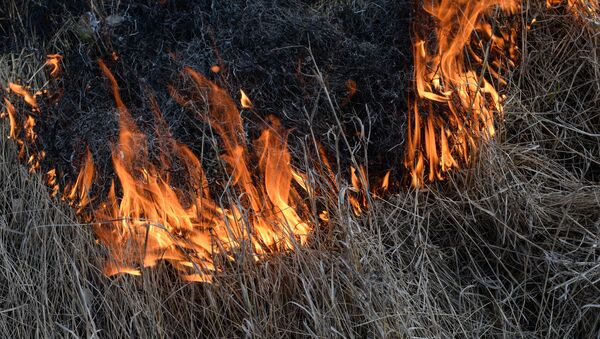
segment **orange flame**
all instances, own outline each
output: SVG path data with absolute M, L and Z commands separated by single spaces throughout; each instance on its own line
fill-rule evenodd
M 508 14 L 516 13 L 520 5 L 519 0 L 435 0 L 423 2 L 423 14 L 434 19 L 436 47 L 425 42 L 431 28 L 415 24 L 416 37 L 414 44 L 416 96 L 412 103 L 405 156 L 405 165 L 410 172 L 413 187 L 424 185 L 426 175 L 428 181 L 444 178 L 443 173 L 471 161 L 478 147 L 479 140 L 492 138 L 495 133 L 494 120 L 496 115 L 501 116 L 502 112 L 501 98 L 496 89 L 486 77 L 486 73 L 503 82 L 499 74 L 504 62 L 511 64 L 511 58 L 517 58 L 516 29 L 496 35 L 486 19 L 496 7 Z M 488 54 L 497 55 L 499 59 L 488 60 Z M 480 38 L 477 42 L 472 37 L 476 31 Z M 483 57 L 474 50 L 481 50 Z M 469 65 L 468 60 L 473 61 L 474 65 Z
M 36 99 L 34 94 L 31 94 L 27 89 L 20 85 L 10 82 L 9 85 L 9 89 L 14 92 L 18 95 L 22 97 L 27 104 L 35 111 L 39 110 L 39 107 Z
M 46 66 L 47 65 L 51 67 L 51 71 L 50 73 L 51 77 L 56 78 L 58 75 L 60 71 L 60 63 L 63 58 L 64 57 L 58 54 L 51 54 L 47 56 Z
M 83 165 L 74 184 L 70 188 L 65 191 L 65 196 L 64 198 L 72 202 L 77 202 L 77 207 L 80 209 L 87 206 L 90 202 L 89 197 L 89 192 L 91 188 L 93 182 L 93 178 L 95 173 L 94 164 L 91 152 L 87 149 L 85 161 Z
M 30 173 L 39 169 L 41 162 L 45 156 L 44 150 L 37 152 L 29 153 L 27 146 L 35 143 L 38 137 L 35 130 L 36 124 L 35 115 L 39 114 L 39 108 L 36 97 L 44 93 L 40 91 L 32 93 L 23 86 L 10 82 L 8 90 L 13 92 L 22 98 L 28 104 L 31 109 L 30 113 L 24 117 L 18 117 L 17 111 L 13 104 L 6 98 L 3 99 L 7 108 L 7 113 L 9 120 L 9 138 L 15 140 L 19 146 L 19 158 L 27 163 Z
M 7 98 L 4 98 L 5 105 L 7 108 L 7 113 L 9 120 L 9 138 L 11 139 L 15 139 L 17 134 L 17 133 L 16 110 L 14 106 Z
M 357 216 L 361 215 L 364 208 L 368 207 L 368 203 L 366 194 L 369 190 L 367 179 L 366 171 L 363 165 L 358 168 L 358 172 L 354 166 L 350 167 L 351 173 L 351 191 L 352 193 L 348 195 L 349 202 L 354 212 Z
M 251 101 L 244 91 L 242 90 L 240 90 L 241 97 L 240 101 L 242 108 L 252 108 L 252 106 L 253 106 Z
M 300 179 L 304 176 L 292 168 L 285 135 L 277 119 L 270 118 L 271 126 L 263 131 L 253 146 L 259 159 L 256 176 L 248 165 L 250 156 L 245 139 L 239 110 L 226 92 L 189 67 L 183 72 L 194 81 L 196 92 L 207 98 L 210 109 L 207 119 L 222 140 L 224 147 L 223 157 L 231 173 L 231 184 L 241 193 L 239 201 L 226 208 L 211 198 L 200 161 L 188 147 L 177 142 L 166 132 L 161 137 L 171 153 L 160 158 L 178 157 L 188 172 L 188 186 L 195 189 L 188 192 L 174 188 L 170 181 L 168 169 L 155 167 L 149 160 L 146 137 L 136 126 L 121 98 L 118 83 L 104 62 L 100 61 L 99 66 L 110 82 L 119 115 L 119 142 L 113 149 L 113 163 L 121 194 L 117 196 L 117 185 L 113 184 L 106 200 L 96 211 L 96 219 L 106 221 L 97 225 L 95 232 L 110 251 L 113 260 L 105 267 L 105 273 L 111 275 L 122 273 L 138 275 L 141 267 L 155 266 L 159 261 L 167 261 L 180 270 L 185 280 L 209 281 L 211 272 L 217 269 L 212 256 L 220 253 L 227 256 L 231 251 L 250 245 L 256 259 L 272 250 L 293 250 L 295 245 L 305 243 L 310 227 L 300 216 L 306 208 L 300 191 L 294 185 L 295 181 L 300 189 L 305 182 Z M 80 176 L 83 183 L 77 194 L 88 189 L 91 175 L 85 174 L 91 166 L 85 165 Z M 174 97 L 183 104 L 185 96 L 173 90 Z M 156 104 L 152 104 L 159 122 L 161 118 Z

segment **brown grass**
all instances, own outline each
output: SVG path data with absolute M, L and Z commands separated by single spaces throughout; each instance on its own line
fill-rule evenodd
M 507 90 L 506 113 L 499 139 L 484 147 L 477 163 L 446 180 L 418 192 L 410 189 L 378 201 L 364 217 L 354 218 L 344 199 L 340 199 L 328 230 L 317 230 L 321 235 L 312 244 L 294 253 L 276 256 L 259 265 L 241 261 L 215 277 L 214 284 L 190 284 L 181 282 L 165 265 L 145 272 L 141 277 L 121 276 L 107 279 L 100 270 L 105 252 L 95 241 L 89 225 L 78 224 L 69 208 L 50 198 L 40 175 L 30 175 L 17 160 L 14 144 L 2 136 L 0 148 L 0 334 L 8 338 L 49 337 L 352 337 L 594 337 L 600 334 L 600 93 L 597 27 L 581 25 L 567 16 L 545 14 L 523 39 L 525 63 L 514 75 Z M 33 75 L 34 56 L 5 54 L 0 61 L 0 83 L 16 77 L 27 79 Z M 533 8 L 523 19 L 528 22 L 537 9 Z

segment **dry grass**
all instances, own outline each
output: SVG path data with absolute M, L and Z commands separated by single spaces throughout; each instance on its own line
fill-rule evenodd
M 506 116 L 499 139 L 483 148 L 479 161 L 473 167 L 419 192 L 410 189 L 378 201 L 363 218 L 354 218 L 344 201 L 340 201 L 327 230 L 320 231 L 316 241 L 294 253 L 277 256 L 259 265 L 241 261 L 215 277 L 214 284 L 189 284 L 181 282 L 166 266 L 146 271 L 142 277 L 105 278 L 99 270 L 105 253 L 95 241 L 89 225 L 78 224 L 69 209 L 50 198 L 39 175 L 31 175 L 17 162 L 14 144 L 2 136 L 0 147 L 0 328 L 1 337 L 267 337 L 470 337 L 493 336 L 518 337 L 597 337 L 600 332 L 600 96 L 597 28 L 585 28 L 566 17 L 545 15 L 524 39 L 526 63 L 515 74 L 507 91 Z M 30 68 L 34 57 L 25 54 L 0 60 L 0 83 L 17 76 L 27 79 L 36 71 Z M 338 196 L 326 197 L 337 202 Z

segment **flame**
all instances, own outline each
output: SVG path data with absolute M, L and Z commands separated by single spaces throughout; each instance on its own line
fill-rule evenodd
M 423 185 L 426 179 L 430 181 L 443 179 L 445 172 L 471 162 L 477 150 L 479 141 L 489 139 L 495 135 L 494 119 L 502 116 L 501 96 L 488 78 L 495 78 L 500 84 L 504 83 L 499 73 L 518 56 L 516 44 L 516 29 L 495 33 L 487 19 L 495 8 L 510 15 L 518 11 L 520 4 L 519 0 L 435 0 L 424 2 L 422 15 L 432 18 L 431 26 L 424 23 L 418 17 L 415 21 L 415 35 L 414 46 L 416 98 L 412 102 L 409 117 L 408 139 L 405 154 L 405 165 L 410 173 L 412 185 L 416 187 Z M 434 26 L 435 46 L 426 40 L 432 25 Z
M 51 71 L 50 73 L 51 77 L 55 78 L 59 76 L 58 75 L 60 71 L 60 63 L 63 58 L 64 57 L 58 54 L 51 54 L 47 56 L 46 66 L 47 65 L 51 67 Z
M 160 135 L 160 142 L 168 146 L 169 154 L 161 154 L 162 164 L 158 168 L 149 159 L 146 136 L 138 129 L 120 95 L 119 86 L 114 76 L 102 60 L 98 65 L 110 83 L 119 115 L 119 138 L 113 149 L 112 159 L 117 181 L 112 185 L 107 198 L 95 211 L 97 236 L 108 247 L 112 258 L 105 268 L 105 274 L 110 275 L 121 273 L 139 275 L 142 267 L 153 267 L 160 261 L 167 261 L 181 271 L 183 279 L 195 281 L 211 281 L 211 272 L 218 269 L 213 260 L 214 254 L 222 254 L 229 258 L 231 252 L 249 245 L 256 260 L 273 250 L 293 250 L 297 244 L 304 244 L 311 227 L 300 216 L 306 209 L 302 196 L 303 175 L 292 168 L 285 134 L 277 118 L 269 117 L 270 125 L 253 144 L 259 165 L 255 168 L 249 167 L 250 151 L 245 139 L 240 113 L 229 95 L 222 89 L 191 68 L 185 68 L 184 73 L 194 81 L 195 89 L 188 97 L 172 89 L 174 98 L 184 105 L 197 97 L 207 99 L 210 110 L 207 117 L 197 116 L 208 122 L 221 138 L 224 148 L 223 159 L 228 166 L 233 187 L 238 191 L 240 199 L 227 208 L 211 198 L 201 162 L 188 147 L 175 141 L 168 131 Z M 69 195 L 73 199 L 77 194 L 84 203 L 92 180 L 93 168 L 91 157 L 88 152 L 88 159 Z M 169 176 L 168 159 L 177 158 L 183 163 L 188 175 L 186 184 L 193 190 L 186 191 L 173 187 Z M 152 97 L 152 106 L 159 125 L 163 119 Z
M 38 111 L 39 107 L 37 101 L 35 97 L 36 96 L 35 94 L 31 94 L 27 89 L 20 85 L 10 82 L 9 85 L 9 90 L 14 92 L 18 95 L 22 97 L 27 104 L 31 107 L 33 111 Z
M 50 169 L 46 174 L 46 181 L 47 185 L 51 188 L 51 196 L 53 197 L 58 195 L 60 190 L 60 187 L 57 182 L 56 171 L 56 169 Z
M 362 215 L 363 209 L 368 207 L 368 203 L 366 194 L 369 190 L 367 179 L 366 171 L 364 166 L 359 166 L 358 170 L 353 166 L 350 167 L 351 181 L 351 191 L 352 193 L 348 195 L 349 202 L 356 216 Z
M 244 91 L 242 90 L 240 90 L 241 97 L 240 101 L 242 108 L 246 108 L 247 109 L 252 108 L 252 106 L 253 106 L 251 101 Z
M 75 182 L 70 188 L 66 189 L 64 199 L 72 202 L 76 202 L 79 209 L 87 206 L 90 202 L 89 193 L 92 185 L 95 172 L 93 158 L 89 148 L 86 152 L 86 156 L 83 164 Z M 55 171 L 52 176 L 56 176 Z
M 348 199 L 353 211 L 356 216 L 360 216 L 365 210 L 369 208 L 369 201 L 368 197 L 369 195 L 375 198 L 381 198 L 388 190 L 390 186 L 390 181 L 391 171 L 388 171 L 371 186 L 368 180 L 367 172 L 364 166 L 358 166 L 358 170 L 353 166 L 350 167 L 350 171 L 351 185 L 349 190 Z
M 382 182 L 380 188 L 383 193 L 387 192 L 389 188 L 389 183 L 390 179 L 391 171 L 387 171 L 382 180 Z
M 222 89 L 191 68 L 185 68 L 183 74 L 193 82 L 192 91 L 180 92 L 172 88 L 170 92 L 174 99 L 194 113 L 197 118 L 209 124 L 217 133 L 223 145 L 223 158 L 228 175 L 226 192 L 231 193 L 229 201 L 213 200 L 200 160 L 189 147 L 175 140 L 168 129 L 154 96 L 149 95 L 150 105 L 155 118 L 155 132 L 161 153 L 157 165 L 149 153 L 147 137 L 137 126 L 121 96 L 119 85 L 114 75 L 103 61 L 99 60 L 99 68 L 108 80 L 119 116 L 119 138 L 112 146 L 112 161 L 115 177 L 108 191 L 103 194 L 92 188 L 98 179 L 92 154 L 88 148 L 81 161 L 75 180 L 61 187 L 58 181 L 59 173 L 55 167 L 46 171 L 45 178 L 53 196 L 61 195 L 63 200 L 72 205 L 83 219 L 92 222 L 98 239 L 109 249 L 110 259 L 103 269 L 107 275 L 123 274 L 140 275 L 142 268 L 155 266 L 162 261 L 168 262 L 181 272 L 182 279 L 192 281 L 210 281 L 213 273 L 220 269 L 216 257 L 234 260 L 233 253 L 240 250 L 249 250 L 254 261 L 271 252 L 292 250 L 305 243 L 312 227 L 303 217 L 308 211 L 305 201 L 308 192 L 312 191 L 305 174 L 293 169 L 287 145 L 287 134 L 276 117 L 267 117 L 268 125 L 252 144 L 247 143 L 239 110 L 230 96 Z M 29 148 L 37 142 L 36 119 L 40 111 L 36 97 L 48 91 L 32 92 L 20 85 L 9 83 L 9 90 L 20 96 L 29 107 L 29 112 L 20 117 L 8 97 L 4 99 L 10 126 L 9 137 L 20 145 L 19 157 L 27 163 L 31 172 L 39 170 L 46 153 Z M 170 178 L 175 171 L 175 162 L 178 172 L 183 167 L 183 173 L 176 186 Z M 251 102 L 242 90 L 242 107 L 251 107 Z M 208 113 L 197 111 L 200 106 L 208 106 Z M 58 65 L 59 57 L 55 57 L 51 60 L 50 65 Z M 206 105 L 189 104 L 202 99 Z M 327 211 L 319 213 L 326 222 Z
M 9 138 L 15 140 L 19 147 L 19 151 L 18 155 L 21 160 L 26 162 L 30 172 L 34 172 L 39 169 L 42 161 L 45 157 L 45 151 L 31 152 L 28 149 L 28 145 L 33 145 L 37 141 L 38 136 L 35 130 L 36 124 L 36 117 L 39 112 L 39 106 L 36 97 L 44 93 L 43 91 L 31 92 L 23 86 L 9 82 L 8 91 L 13 92 L 22 98 L 29 106 L 31 111 L 23 117 L 18 116 L 17 110 L 8 98 L 4 98 L 4 102 L 7 109 L 7 115 L 9 119 Z
M 4 98 L 5 105 L 7 108 L 7 113 L 9 120 L 9 138 L 12 139 L 16 139 L 17 133 L 16 111 L 16 110 L 13 104 L 6 98 Z

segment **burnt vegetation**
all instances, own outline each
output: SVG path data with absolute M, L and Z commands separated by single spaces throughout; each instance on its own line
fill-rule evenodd
M 595 337 L 600 332 L 600 129 L 600 82 L 598 18 L 574 18 L 563 5 L 548 10 L 542 2 L 531 2 L 520 13 L 524 27 L 520 38 L 522 63 L 513 71 L 505 90 L 505 118 L 498 123 L 498 137 L 481 148 L 476 163 L 420 190 L 403 187 L 373 203 L 363 215 L 356 218 L 344 197 L 320 186 L 320 200 L 330 206 L 329 224 L 319 229 L 309 245 L 258 264 L 240 254 L 235 262 L 224 260 L 224 267 L 211 284 L 184 284 L 167 264 L 144 271 L 141 277 L 120 275 L 109 279 L 100 271 L 107 252 L 96 242 L 90 225 L 79 223 L 70 208 L 50 195 L 41 175 L 27 173 L 4 126 L 0 149 L 0 331 L 3 337 L 358 337 Z M 412 51 L 409 28 L 414 3 L 407 1 L 380 0 L 376 1 L 191 1 L 177 0 L 145 1 L 7 0 L 0 8 L 0 83 L 3 88 L 10 80 L 53 89 L 39 104 L 45 117 L 37 127 L 40 148 L 48 152 L 43 166 L 55 166 L 67 178 L 76 176 L 87 145 L 94 156 L 100 177 L 112 178 L 111 144 L 118 136 L 118 117 L 109 86 L 96 61 L 102 57 L 115 74 L 136 123 L 149 137 L 150 151 L 158 154 L 150 96 L 155 96 L 166 123 L 178 141 L 189 145 L 200 156 L 212 186 L 223 185 L 217 142 L 211 130 L 173 100 L 166 89 L 171 85 L 183 91 L 189 85 L 181 75 L 183 66 L 192 66 L 236 96 L 242 87 L 256 107 L 243 113 L 248 140 L 255 139 L 270 113 L 279 117 L 287 129 L 295 165 L 308 166 L 305 149 L 316 139 L 323 144 L 337 175 L 344 179 L 355 158 L 366 164 L 373 178 L 390 169 L 400 178 L 408 97 L 412 86 Z M 48 79 L 39 68 L 49 53 L 62 53 L 64 66 L 59 79 Z
M 229 90 L 235 98 L 241 87 L 247 92 L 255 106 L 254 112 L 248 112 L 249 140 L 257 136 L 257 126 L 263 126 L 265 117 L 271 114 L 284 118 L 286 127 L 293 130 L 290 142 L 298 150 L 311 134 L 321 141 L 330 155 L 353 151 L 363 157 L 370 153 L 370 170 L 379 175 L 390 169 L 400 169 L 405 126 L 406 102 L 410 85 L 411 46 L 409 32 L 410 4 L 406 2 L 356 5 L 342 3 L 326 4 L 292 1 L 261 1 L 250 4 L 245 1 L 216 2 L 212 1 L 124 1 L 115 6 L 83 6 L 79 1 L 28 3 L 26 13 L 33 14 L 4 21 L 3 28 L 11 36 L 23 36 L 16 31 L 21 20 L 27 32 L 33 33 L 36 46 L 54 46 L 65 54 L 63 75 L 56 86 L 61 92 L 60 104 L 49 108 L 49 118 L 38 127 L 42 148 L 48 151 L 48 161 L 68 174 L 73 159 L 81 158 L 81 143 L 87 144 L 101 168 L 110 163 L 110 144 L 117 136 L 117 117 L 109 112 L 114 105 L 110 90 L 97 65 L 98 58 L 105 60 L 117 76 L 124 100 L 142 129 L 151 137 L 154 124 L 148 96 L 156 96 L 166 121 L 176 138 L 196 150 L 203 148 L 199 136 L 207 133 L 194 116 L 190 117 L 167 93 L 168 86 L 182 84 L 180 73 L 185 65 L 196 69 Z M 348 156 L 337 156 L 338 170 L 347 172 L 351 163 Z M 342 133 L 350 138 L 350 144 L 341 143 Z M 215 64 L 220 70 L 217 75 L 210 70 Z M 378 136 L 366 141 L 367 133 Z M 110 177 L 109 169 L 100 169 Z

